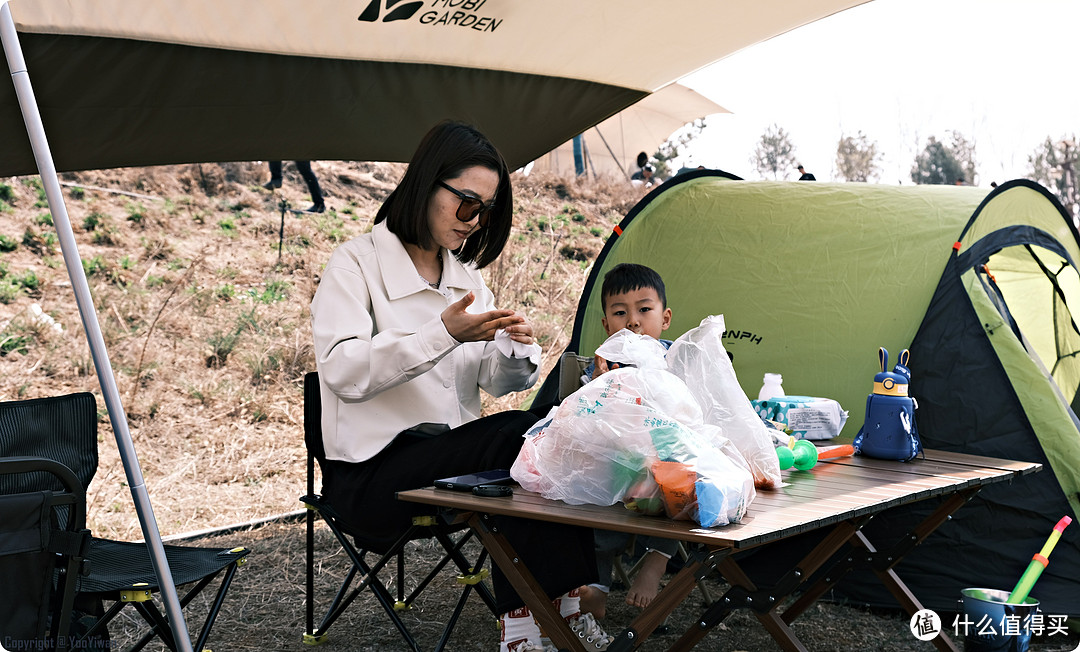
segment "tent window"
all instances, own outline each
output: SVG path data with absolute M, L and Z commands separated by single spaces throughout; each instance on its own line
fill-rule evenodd
M 1057 253 L 1038 246 L 1026 245 L 1005 248 L 991 256 L 987 265 L 1009 314 L 1030 352 L 1041 361 L 1075 411 L 1080 407 L 1080 332 L 1075 315 L 1080 308 L 1080 273 Z

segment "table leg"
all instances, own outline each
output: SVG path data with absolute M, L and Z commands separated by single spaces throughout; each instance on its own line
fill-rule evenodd
M 477 534 L 493 560 L 503 572 L 512 586 L 528 607 L 544 632 L 558 649 L 585 652 L 585 648 L 556 609 L 552 602 L 521 560 L 504 535 L 495 528 L 485 515 L 473 513 L 468 516 L 468 524 Z
M 672 646 L 671 650 L 689 650 L 705 637 L 708 632 L 737 608 L 749 608 L 770 633 L 781 648 L 790 652 L 805 652 L 805 647 L 780 615 L 776 611 L 785 598 L 800 586 L 838 550 L 857 533 L 871 517 L 867 516 L 837 524 L 824 539 L 820 542 L 769 590 L 760 590 L 734 559 L 729 557 L 721 560 L 718 565 L 720 572 L 731 585 L 731 589 L 711 606 L 693 626 Z
M 854 550 L 844 566 L 831 573 L 811 587 L 783 613 L 784 620 L 790 623 L 840 580 L 857 564 L 863 562 L 869 564 L 882 582 L 910 616 L 922 609 L 922 605 L 898 576 L 893 569 L 908 553 L 935 531 L 956 511 L 968 502 L 980 491 L 981 487 L 971 487 L 952 495 L 889 550 L 885 552 L 878 551 L 862 531 L 857 532 L 851 540 Z M 956 652 L 957 646 L 944 631 L 933 642 L 941 652 Z
M 897 575 L 891 567 L 883 569 L 874 568 L 874 572 L 905 610 L 910 617 L 923 608 L 920 602 Z M 958 652 L 958 648 L 943 628 L 942 632 L 931 641 L 935 647 L 943 652 Z M 860 532 L 853 544 L 873 556 L 877 551 L 865 536 Z M 900 561 L 896 558 L 892 565 Z

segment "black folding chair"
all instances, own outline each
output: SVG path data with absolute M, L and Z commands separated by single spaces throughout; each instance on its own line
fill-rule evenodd
M 156 636 L 171 650 L 177 649 L 165 611 L 153 600 L 159 588 L 147 546 L 143 544 L 90 538 L 83 569 L 76 579 L 76 598 L 83 602 L 112 601 L 110 608 L 77 639 L 71 643 L 71 648 L 110 647 L 107 624 L 129 605 L 143 617 L 149 629 L 129 650 L 140 650 Z M 97 410 L 95 397 L 88 392 L 61 396 L 0 403 L 0 457 L 35 455 L 58 462 L 71 470 L 83 487 L 88 486 L 97 470 Z M 215 579 L 221 577 L 217 593 L 193 648 L 197 652 L 203 649 L 237 568 L 246 561 L 247 548 L 215 549 L 169 545 L 164 549 L 176 587 L 191 587 L 179 600 L 185 607 Z
M 0 592 L 0 641 L 17 649 L 70 649 L 69 630 L 77 580 L 91 535 L 85 528 L 85 492 L 75 475 L 66 467 L 54 461 L 41 458 L 19 456 L 0 458 L 0 585 L 6 588 Z
M 320 386 L 317 372 L 309 372 L 304 378 L 304 426 L 307 451 L 307 494 L 299 499 L 308 507 L 307 524 L 306 628 L 303 638 L 304 644 L 317 645 L 327 642 L 329 628 L 362 592 L 369 589 L 411 649 L 420 652 L 420 645 L 398 614 L 410 608 L 422 592 L 438 575 L 448 563 L 453 562 L 459 571 L 457 580 L 464 588 L 435 648 L 437 652 L 445 647 L 471 593 L 475 591 L 496 616 L 494 597 L 484 581 L 490 572 L 484 566 L 487 554 L 483 547 L 474 563 L 470 563 L 461 550 L 474 534 L 463 525 L 448 525 L 431 516 L 414 517 L 412 526 L 394 541 L 372 539 L 343 520 L 331 504 L 314 490 L 315 461 L 324 469 L 326 458 L 322 440 Z M 317 628 L 314 621 L 315 515 L 327 525 L 350 559 L 351 566 Z M 408 543 L 423 539 L 435 539 L 445 552 L 406 596 L 406 585 L 413 583 L 406 572 L 405 551 Z M 397 590 L 396 598 L 379 574 L 392 563 Z M 361 580 L 353 586 L 358 574 Z M 374 557 L 369 564 L 368 554 Z

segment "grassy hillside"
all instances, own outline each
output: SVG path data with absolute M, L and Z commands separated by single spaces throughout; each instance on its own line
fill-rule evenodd
M 405 169 L 402 164 L 314 162 L 331 210 L 322 215 L 286 213 L 282 232 L 281 201 L 299 209 L 310 205 L 305 186 L 289 162 L 283 189 L 272 193 L 260 187 L 269 177 L 264 163 L 209 164 L 84 172 L 62 175 L 66 203 L 159 526 L 165 535 L 230 524 L 300 508 L 305 454 L 302 441 L 302 375 L 314 367 L 307 309 L 324 264 L 335 245 L 370 229 L 375 211 Z M 40 179 L 21 177 L 0 180 L 0 401 L 90 391 L 98 395 L 101 463 L 89 493 L 91 526 L 97 535 L 137 539 L 139 527 Z M 483 272 L 501 307 L 525 310 L 545 351 L 545 374 L 567 343 L 579 293 L 595 257 L 611 229 L 645 192 L 623 184 L 515 175 L 515 226 L 506 252 Z M 486 400 L 488 412 L 518 405 L 523 394 Z M 35 304 L 63 330 L 37 316 Z

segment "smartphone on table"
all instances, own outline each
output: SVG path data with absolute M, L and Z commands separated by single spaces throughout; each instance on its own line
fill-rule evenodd
M 496 486 L 507 485 L 513 482 L 508 469 L 496 469 L 439 479 L 434 482 L 436 487 L 458 491 L 471 492 L 477 487 L 486 486 Z

